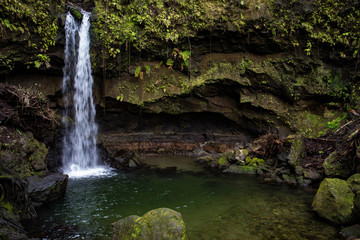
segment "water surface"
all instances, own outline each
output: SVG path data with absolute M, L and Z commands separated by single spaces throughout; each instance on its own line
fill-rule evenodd
M 311 203 L 314 193 L 307 192 L 302 189 L 293 188 L 286 185 L 274 185 L 263 183 L 253 176 L 244 175 L 238 176 L 224 175 L 194 167 L 189 171 L 181 171 L 170 168 L 166 170 L 145 169 L 128 172 L 116 172 L 112 176 L 77 179 L 70 179 L 66 194 L 63 198 L 40 209 L 38 220 L 30 228 L 37 231 L 41 230 L 47 239 L 111 239 L 112 234 L 111 223 L 130 215 L 142 215 L 152 209 L 163 207 L 171 208 L 182 213 L 191 240 L 214 239 L 229 240 L 246 239 L 336 239 L 336 229 L 315 217 L 310 208 Z

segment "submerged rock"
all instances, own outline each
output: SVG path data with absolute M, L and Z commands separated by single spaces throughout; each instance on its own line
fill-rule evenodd
M 44 177 L 34 176 L 27 178 L 28 184 L 28 190 L 31 200 L 38 203 L 43 203 L 53 201 L 59 199 L 65 192 L 67 187 L 68 175 L 63 174 L 59 173 L 53 173 L 55 174 L 48 175 Z
M 315 196 L 312 204 L 312 208 L 322 217 L 336 224 L 344 224 L 349 222 L 353 219 L 354 209 L 354 202 L 355 194 L 351 190 L 347 182 L 343 180 L 334 178 L 325 178 L 322 182 Z
M 141 217 L 133 215 L 120 220 L 112 224 L 113 226 L 113 240 L 146 240 L 187 240 L 188 238 L 184 222 L 180 213 L 168 208 L 160 208 L 149 211 Z

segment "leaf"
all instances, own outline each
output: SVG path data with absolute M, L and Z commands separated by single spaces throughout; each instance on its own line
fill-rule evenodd
M 146 73 L 147 74 L 149 75 L 151 71 L 151 67 L 149 65 L 145 65 Z
M 171 59 L 168 59 L 166 63 L 167 66 L 172 67 L 174 63 L 175 62 Z
M 141 70 L 141 66 L 138 66 L 135 71 L 135 77 L 138 77 Z
M 143 77 L 144 75 L 142 71 L 140 73 L 140 79 L 143 80 Z
M 36 68 L 39 68 L 41 64 L 39 61 L 34 61 L 34 64 Z

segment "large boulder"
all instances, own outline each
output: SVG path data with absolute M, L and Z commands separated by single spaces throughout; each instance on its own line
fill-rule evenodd
M 348 177 L 351 173 L 344 163 L 345 162 L 340 161 L 341 157 L 340 158 L 339 154 L 335 151 L 332 153 L 324 160 L 323 165 L 323 166 L 326 176 L 331 177 Z
M 0 155 L 0 161 L 1 165 L 8 169 L 17 173 L 22 177 L 27 176 L 39 174 L 47 171 L 46 155 L 48 154 L 48 150 L 44 143 L 42 143 L 36 140 L 31 132 L 24 133 L 17 129 L 13 129 L 2 126 L 0 128 L 0 144 L 1 148 Z
M 168 208 L 159 208 L 148 212 L 141 217 L 133 215 L 120 220 L 117 222 L 113 223 L 113 240 L 172 240 L 186 240 L 188 239 L 184 222 L 180 213 Z
M 63 196 L 66 190 L 67 186 L 68 179 L 68 175 L 63 174 L 59 173 L 56 173 L 41 177 L 37 176 L 27 177 L 28 185 L 27 189 L 29 193 L 31 200 L 38 203 L 42 203 L 54 201 L 58 199 Z
M 322 217 L 336 224 L 344 224 L 349 222 L 353 219 L 354 213 L 354 201 L 355 195 L 350 188 L 347 182 L 343 180 L 334 178 L 325 178 L 321 183 L 319 188 L 315 196 L 312 204 L 312 208 Z

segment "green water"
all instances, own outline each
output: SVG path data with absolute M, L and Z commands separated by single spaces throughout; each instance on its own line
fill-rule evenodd
M 37 221 L 29 226 L 30 230 L 42 232 L 44 239 L 111 239 L 112 234 L 111 223 L 129 215 L 142 215 L 149 210 L 161 207 L 171 208 L 182 213 L 191 240 L 212 239 L 231 240 L 244 239 L 336 239 L 336 229 L 316 218 L 311 211 L 310 206 L 314 193 L 307 192 L 302 189 L 292 188 L 286 185 L 274 185 L 263 183 L 253 176 L 232 176 L 215 173 L 206 170 L 202 171 L 169 171 L 144 169 L 131 172 L 118 172 L 111 176 L 99 178 L 75 179 L 70 179 L 66 194 L 63 198 L 40 209 Z

